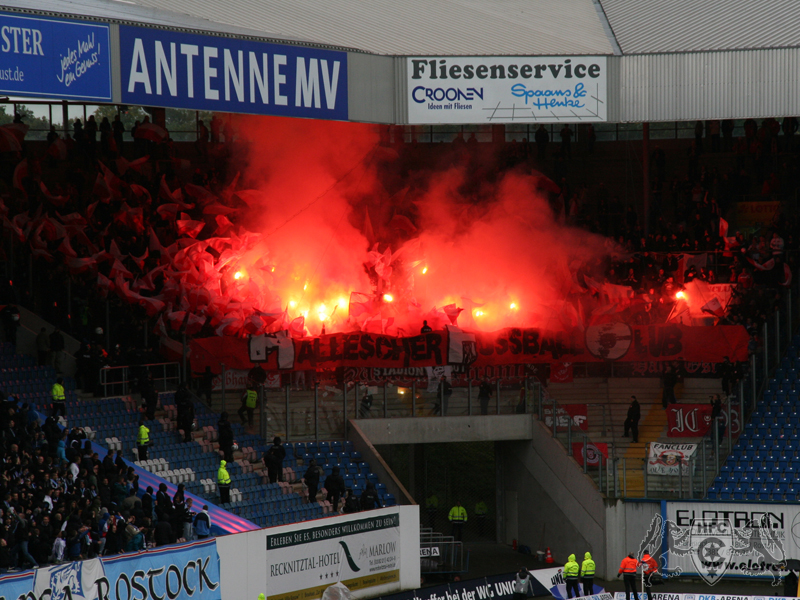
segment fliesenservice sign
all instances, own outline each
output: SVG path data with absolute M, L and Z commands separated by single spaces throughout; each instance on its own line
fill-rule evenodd
M 408 122 L 414 124 L 595 122 L 607 120 L 607 71 L 606 56 L 583 57 L 411 57 L 407 59 L 408 104 Z

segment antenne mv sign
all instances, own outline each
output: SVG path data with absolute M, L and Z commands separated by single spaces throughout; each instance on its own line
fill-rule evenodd
M 408 122 L 412 124 L 545 123 L 556 122 L 595 122 L 607 120 L 607 73 L 606 56 L 583 57 L 411 57 L 407 59 Z

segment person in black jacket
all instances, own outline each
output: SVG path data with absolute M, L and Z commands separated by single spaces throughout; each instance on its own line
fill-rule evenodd
M 347 491 L 347 495 L 345 499 L 343 510 L 344 514 L 350 514 L 361 511 L 359 500 L 355 495 L 352 489 L 348 488 Z
M 481 415 L 488 415 L 488 408 L 490 400 L 493 394 L 493 390 L 488 377 L 484 377 L 479 386 L 478 397 L 480 404 Z
M 155 528 L 155 540 L 156 546 L 161 546 L 170 544 L 174 542 L 173 532 L 173 528 L 168 520 L 159 520 Z
M 335 512 L 338 512 L 339 508 L 339 501 L 345 490 L 345 485 L 343 477 L 339 474 L 340 472 L 339 467 L 333 467 L 332 474 L 326 478 L 324 486 L 327 492 L 326 498 L 331 504 Z
M 365 490 L 360 497 L 361 510 L 371 510 L 377 508 L 381 508 L 381 505 L 379 497 L 373 483 L 368 482 Z
M 195 409 L 185 382 L 181 382 L 175 395 L 175 399 L 177 407 L 177 423 L 178 429 L 183 430 L 184 442 L 192 442 L 192 427 L 195 416 Z
M 265 453 L 263 457 L 263 461 L 268 471 L 269 482 L 274 483 L 282 478 L 282 466 L 286 455 L 286 451 L 281 444 L 281 438 L 276 436 L 273 440 L 273 444 Z
M 304 479 L 308 489 L 308 498 L 310 503 L 316 501 L 316 498 L 322 469 L 317 465 L 316 460 L 311 459 L 309 466 L 304 475 Z
M 634 443 L 638 443 L 638 425 L 641 415 L 640 406 L 635 396 L 631 396 L 631 402 L 627 413 L 627 417 L 624 423 L 624 431 L 623 436 L 627 438 L 630 432 Z
M 224 458 L 228 463 L 233 462 L 233 452 L 232 448 L 234 439 L 231 425 L 229 421 L 227 412 L 222 412 L 218 424 L 218 434 L 219 448 L 224 452 Z

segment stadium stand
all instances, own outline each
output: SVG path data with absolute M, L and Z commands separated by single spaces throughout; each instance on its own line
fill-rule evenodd
M 758 404 L 743 432 L 707 493 L 708 499 L 763 501 L 796 501 L 800 495 L 800 488 L 795 481 L 800 470 L 800 462 L 795 441 L 800 427 L 800 388 L 798 384 L 800 365 L 800 335 L 794 335 L 791 345 Z
M 211 502 L 218 502 L 216 476 L 220 460 L 216 443 L 216 425 L 220 417 L 201 403 L 195 402 L 198 428 L 192 443 L 182 443 L 176 434 L 174 392 L 160 393 L 160 403 L 164 409 L 164 414 L 147 423 L 154 446 L 147 461 L 137 462 L 134 449 L 139 413 L 136 400 L 131 397 L 119 397 L 85 401 L 77 398 L 72 381 L 67 400 L 67 416 L 69 424 L 80 426 L 106 450 L 123 450 L 127 458 L 136 465 L 155 474 L 159 479 L 174 484 L 183 483 L 188 491 Z M 360 496 L 368 481 L 374 483 L 383 505 L 394 505 L 396 501 L 352 447 L 352 443 L 339 441 L 312 443 L 284 444 L 287 454 L 283 469 L 284 481 L 268 484 L 261 457 L 268 448 L 257 435 L 246 434 L 242 425 L 233 423 L 234 434 L 240 449 L 235 455 L 236 460 L 227 466 L 233 482 L 231 503 L 218 506 L 263 527 L 285 524 L 321 517 L 335 510 L 324 498 L 326 493 L 323 487 L 318 493 L 318 501 L 308 504 L 306 500 L 307 490 L 302 481 L 300 470 L 313 457 L 329 476 L 334 466 L 339 466 L 347 486 Z M 33 358 L 11 354 L 10 344 L 3 344 L 3 364 L 18 364 L 22 366 L 3 370 L 3 379 L 9 382 L 8 391 L 45 413 L 49 411 L 49 389 L 56 376 L 50 367 L 38 368 L 28 364 Z M 28 378 L 31 373 L 45 373 L 44 379 Z

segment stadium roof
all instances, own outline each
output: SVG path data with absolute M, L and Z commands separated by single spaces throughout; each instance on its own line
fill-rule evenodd
M 4 6 L 28 12 L 47 12 L 217 33 L 332 47 L 390 56 L 425 55 L 524 55 L 639 54 L 800 47 L 800 3 L 796 0 L 375 0 L 224 0 L 7 0 L 0 0 Z
M 332 0 L 324 2 L 316 0 L 170 0 L 133 0 L 138 6 L 167 7 L 172 11 L 241 27 L 257 28 L 266 32 L 277 32 L 280 37 L 307 39 L 325 45 L 345 47 L 383 55 L 503 55 L 613 54 L 613 45 L 606 32 L 593 0 L 503 0 L 492 2 L 481 0 Z
M 623 54 L 664 53 L 731 50 L 800 47 L 800 3 L 795 0 L 600 0 Z

